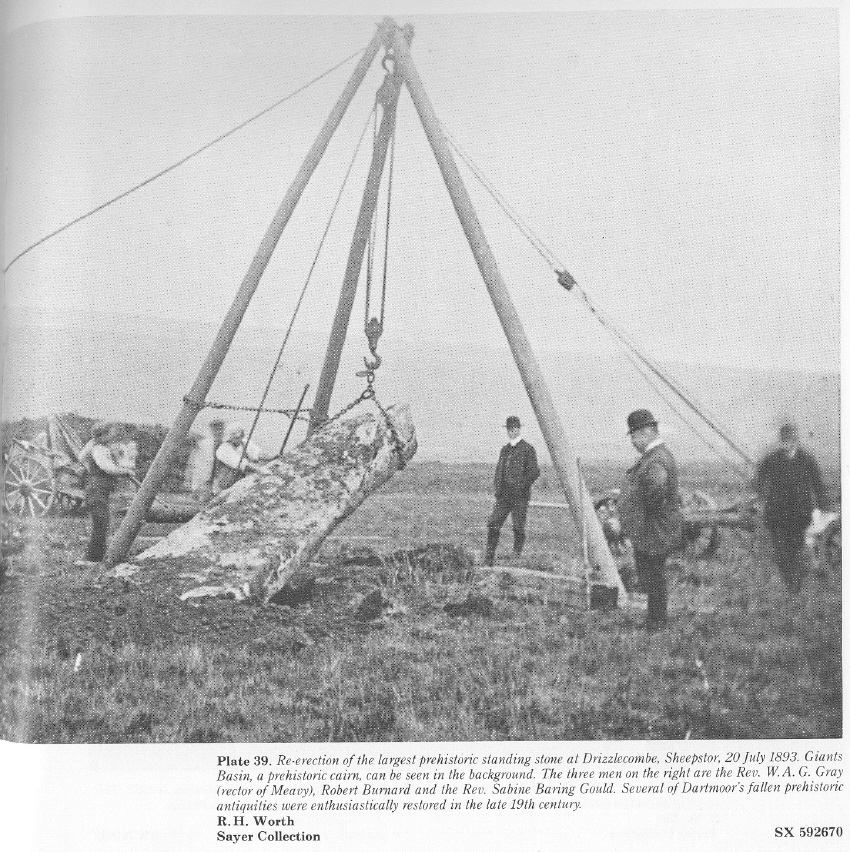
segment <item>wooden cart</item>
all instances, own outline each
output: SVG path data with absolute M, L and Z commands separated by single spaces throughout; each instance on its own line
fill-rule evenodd
M 13 438 L 8 451 L 3 458 L 4 503 L 6 511 L 18 517 L 40 517 L 52 510 L 73 511 L 81 509 L 84 504 L 84 483 L 85 469 L 79 460 L 84 443 L 73 429 L 62 417 L 54 415 L 48 418 L 47 430 L 32 440 Z

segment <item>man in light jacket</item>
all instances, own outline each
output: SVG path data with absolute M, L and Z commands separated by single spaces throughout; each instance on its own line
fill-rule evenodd
M 216 417 L 209 422 L 203 435 L 197 436 L 186 466 L 186 484 L 188 488 L 197 498 L 201 502 L 207 502 L 213 493 L 213 481 L 216 464 L 216 452 L 223 442 L 224 436 L 224 421 Z
M 212 489 L 213 494 L 217 494 L 231 486 L 248 471 L 257 471 L 261 467 L 258 463 L 262 461 L 261 450 L 254 442 L 246 442 L 244 430 L 240 427 L 234 427 L 230 431 L 225 441 L 220 444 L 215 453 L 215 470 Z
M 110 514 L 109 501 L 118 481 L 121 476 L 135 477 L 135 468 L 129 460 L 125 465 L 116 460 L 112 445 L 118 438 L 118 428 L 102 421 L 93 426 L 91 439 L 84 447 L 80 454 L 79 459 L 86 469 L 85 495 L 87 507 L 91 517 L 91 535 L 86 554 L 86 562 L 101 562 L 105 553 Z

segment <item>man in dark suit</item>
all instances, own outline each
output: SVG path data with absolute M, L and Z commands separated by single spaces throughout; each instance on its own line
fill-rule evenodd
M 756 476 L 756 487 L 764 502 L 764 521 L 773 541 L 774 557 L 783 580 L 791 594 L 799 593 L 809 562 L 809 555 L 805 543 L 805 533 L 809 525 L 826 506 L 826 493 L 820 468 L 812 455 L 800 445 L 799 432 L 797 425 L 790 422 L 781 426 L 778 446 L 760 462 Z
M 494 478 L 496 504 L 488 520 L 485 564 L 493 565 L 501 528 L 508 515 L 512 517 L 514 537 L 514 555 L 518 557 L 521 553 L 525 540 L 525 526 L 531 486 L 540 474 L 535 449 L 520 436 L 521 425 L 518 417 L 510 415 L 505 422 L 509 440 L 501 450 Z
M 628 470 L 620 499 L 620 515 L 624 534 L 631 540 L 634 551 L 636 569 L 640 583 L 647 595 L 647 630 L 656 630 L 667 622 L 667 581 L 665 575 L 665 563 L 668 556 L 681 545 L 682 523 L 676 462 L 659 435 L 657 422 L 651 412 L 644 408 L 630 413 L 627 418 L 628 434 L 640 457 L 636 464 Z

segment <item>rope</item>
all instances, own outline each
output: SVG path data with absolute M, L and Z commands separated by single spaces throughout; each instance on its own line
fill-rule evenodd
M 394 168 L 396 133 L 393 123 L 390 140 L 390 156 L 388 169 L 386 211 L 384 235 L 384 250 L 381 293 L 381 299 L 378 320 L 382 328 L 384 323 L 388 274 L 388 254 L 389 246 L 392 191 Z M 378 204 L 376 204 L 372 220 L 367 246 L 367 262 L 364 311 L 364 327 L 369 326 L 371 309 L 371 290 L 375 252 L 377 243 L 378 219 Z M 375 134 L 373 140 L 373 147 L 377 140 L 378 135 L 377 120 L 376 116 Z M 380 186 L 377 191 L 380 195 Z
M 752 479 L 751 474 L 742 468 L 719 450 L 717 446 L 706 438 L 699 429 L 678 410 L 671 400 L 667 398 L 655 383 L 651 375 L 644 371 L 642 364 L 632 353 L 628 348 L 624 347 L 624 351 L 629 362 L 636 371 L 644 380 L 660 399 L 709 450 L 732 469 L 744 483 L 749 485 Z
M 383 327 L 384 321 L 388 273 L 388 259 L 390 232 L 390 223 L 393 179 L 395 150 L 395 132 L 393 132 L 391 139 L 390 158 L 388 179 L 386 217 L 383 274 L 380 314 L 380 322 Z
M 513 207 L 492 184 L 448 132 L 443 128 L 444 135 L 451 146 L 507 217 L 517 228 L 537 252 L 556 273 L 560 282 L 566 289 L 577 289 L 586 307 L 607 331 L 626 348 L 628 354 L 636 358 L 677 396 L 716 434 L 739 456 L 752 468 L 755 463 L 747 454 L 723 429 L 703 412 L 696 402 L 656 364 L 644 354 L 628 336 L 594 304 L 587 293 L 565 270 L 565 266 L 557 257 L 522 219 Z M 670 406 L 674 413 L 706 443 L 705 439 L 675 407 Z M 643 371 L 637 370 L 656 393 L 660 393 Z M 719 452 L 710 443 L 714 452 Z M 727 461 L 726 457 L 720 454 L 721 458 Z M 740 475 L 740 469 L 734 468 Z
M 94 208 L 70 221 L 36 241 L 15 256 L 4 268 L 4 274 L 18 260 L 35 248 L 53 237 L 149 184 L 179 167 L 209 148 L 240 130 L 302 92 L 365 51 L 361 48 L 298 88 L 244 121 L 200 147 L 176 162 Z
M 525 237 L 542 258 L 555 270 L 562 269 L 564 265 L 560 263 L 556 257 L 530 227 L 525 224 L 511 204 L 490 181 L 458 144 L 447 130 L 441 125 L 444 134 L 454 150 L 510 220 Z
M 374 252 L 374 248 L 377 237 L 377 203 L 373 210 L 369 234 L 367 240 L 366 275 L 364 301 L 364 327 L 368 324 L 370 317 L 370 305 Z M 374 126 L 372 144 L 374 150 L 378 137 L 378 126 L 377 109 L 373 107 L 374 121 Z
M 642 364 L 659 380 L 667 387 L 741 458 L 751 467 L 755 468 L 755 463 L 719 425 L 703 412 L 699 404 L 690 397 L 688 393 L 647 356 L 640 351 L 634 341 L 593 303 L 584 289 L 576 283 L 575 287 L 578 291 L 586 307 L 609 334 L 623 346 L 630 355 Z M 692 431 L 696 431 L 691 423 L 673 406 L 667 401 L 652 382 L 648 382 L 653 389 Z M 647 380 L 646 374 L 639 370 L 640 374 Z M 745 477 L 749 482 L 749 476 Z
M 335 214 L 337 210 L 373 114 L 377 109 L 373 106 L 361 131 L 352 156 L 330 214 L 316 252 L 310 267 L 276 358 L 258 408 L 242 450 L 240 465 L 247 449 L 248 444 L 254 432 L 275 375 L 314 271 L 331 226 Z
M 728 435 L 718 424 L 702 411 L 700 406 L 687 395 L 685 391 L 660 369 L 655 363 L 632 347 L 635 355 L 644 365 L 680 399 L 716 434 L 742 459 L 752 468 L 756 467 L 754 460 L 734 441 Z M 628 345 L 628 337 L 621 331 L 618 336 L 623 340 L 624 344 Z M 681 414 L 677 412 L 678 416 L 690 426 L 690 425 Z M 616 330 L 609 329 L 616 335 Z

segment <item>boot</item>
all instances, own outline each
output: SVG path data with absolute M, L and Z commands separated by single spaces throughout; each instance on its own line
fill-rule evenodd
M 513 551 L 514 557 L 518 559 L 521 555 L 523 548 L 525 540 L 525 534 L 519 534 L 515 532 L 514 536 Z

